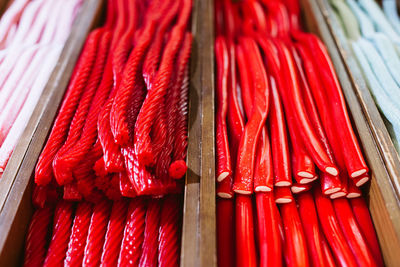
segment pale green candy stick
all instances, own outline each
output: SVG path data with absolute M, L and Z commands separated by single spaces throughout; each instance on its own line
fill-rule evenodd
M 373 24 L 371 20 L 358 5 L 355 1 L 356 0 L 347 0 L 348 5 L 350 9 L 351 9 L 358 20 L 361 33 L 364 37 L 368 37 L 373 35 L 375 33 L 375 29 Z
M 351 10 L 343 0 L 332 0 L 331 3 L 333 8 L 335 9 L 336 13 L 340 19 L 342 25 L 347 37 L 352 40 L 356 40 L 361 37 L 360 36 L 360 31 L 357 19 Z

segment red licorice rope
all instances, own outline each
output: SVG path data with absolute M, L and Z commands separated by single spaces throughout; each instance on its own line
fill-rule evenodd
M 235 255 L 235 247 L 234 214 L 234 199 L 221 199 L 217 199 L 217 214 L 216 212 L 217 220 L 217 254 L 218 266 L 223 267 L 227 267 L 234 266 L 235 258 L 231 256 Z
M 118 262 L 118 266 L 124 267 L 127 266 L 138 266 L 142 252 L 142 246 L 144 238 L 145 223 L 146 207 L 146 202 L 143 198 L 139 197 L 130 200 L 126 222 L 124 232 L 123 238 L 119 255 Z
M 165 197 L 162 205 L 160 221 L 158 241 L 158 266 L 162 267 L 177 266 L 179 265 L 180 240 L 181 218 L 181 209 L 182 209 L 180 197 L 179 195 L 170 195 Z
M 48 242 L 47 238 L 49 234 L 49 229 L 51 224 L 52 214 L 52 208 L 48 207 L 37 209 L 34 213 L 30 223 L 26 238 L 25 247 L 24 263 L 23 266 L 28 267 L 38 267 L 42 266 L 46 255 Z
M 51 180 L 53 176 L 52 163 L 56 154 L 63 144 L 66 139 L 69 127 L 80 99 L 83 91 L 91 73 L 92 68 L 96 58 L 98 46 L 102 31 L 98 29 L 89 34 L 81 55 L 70 82 L 65 98 L 55 121 L 48 140 L 39 158 L 35 171 L 35 182 L 40 185 L 47 185 Z
M 129 201 L 122 199 L 124 200 L 115 201 L 113 204 L 105 238 L 101 260 L 101 266 L 117 266 L 118 260 L 118 256 L 121 248 L 121 244 L 123 236 Z
M 68 248 L 64 262 L 64 266 L 77 267 L 82 265 L 86 241 L 89 227 L 92 210 L 92 204 L 86 202 L 82 202 L 78 204 L 76 210 L 72 228 L 72 232 L 69 241 Z
M 102 200 L 94 205 L 93 210 L 91 217 L 86 244 L 84 251 L 83 264 L 85 266 L 99 266 L 101 260 L 102 250 L 105 238 L 106 231 L 111 209 L 111 203 L 106 200 Z
M 57 204 L 55 211 L 54 218 L 54 222 L 52 234 L 52 237 L 43 266 L 49 267 L 58 266 L 62 266 L 65 258 L 68 247 L 68 243 L 70 236 L 71 232 L 71 228 L 73 217 L 73 203 L 62 200 Z
M 139 264 L 141 266 L 157 266 L 158 260 L 158 236 L 160 220 L 161 204 L 162 202 L 158 199 L 153 199 L 148 202 L 148 204 L 146 213 L 145 224 L 144 237 L 142 249 L 142 253 Z

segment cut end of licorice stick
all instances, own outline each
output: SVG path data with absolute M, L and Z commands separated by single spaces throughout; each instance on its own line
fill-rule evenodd
M 297 174 L 297 176 L 305 178 L 310 178 L 308 179 L 314 178 L 315 174 L 313 174 L 309 172 L 303 171 L 299 171 Z
M 335 193 L 341 190 L 339 189 L 341 188 L 333 188 L 325 190 L 324 195 L 330 195 Z
M 325 167 L 325 172 L 333 176 L 337 176 L 339 173 L 337 169 L 333 167 L 327 167 L 326 169 Z
M 332 199 L 335 199 L 346 196 L 346 193 L 342 192 L 337 192 L 330 195 L 331 200 Z
M 226 171 L 224 172 L 223 172 L 217 177 L 217 181 L 220 182 L 224 180 L 224 179 L 230 175 L 230 173 Z
M 299 193 L 304 192 L 302 191 L 306 191 L 307 188 L 306 187 L 296 186 L 292 186 L 291 189 L 292 192 L 296 194 Z
M 356 171 L 352 173 L 351 172 L 351 177 L 354 178 L 358 177 L 368 172 L 367 171 L 366 169 L 362 169 L 357 171 Z
M 291 182 L 287 181 L 278 181 L 280 182 L 276 182 L 275 185 L 275 186 L 280 187 L 284 187 L 291 186 Z
M 176 160 L 178 161 L 174 161 L 170 166 L 168 171 L 170 176 L 171 177 L 175 179 L 179 179 L 183 177 L 185 174 L 187 170 L 187 166 L 185 161 L 183 160 Z
M 273 189 L 267 186 L 256 186 L 255 188 L 255 192 L 271 192 L 272 190 Z
M 277 204 L 284 204 L 291 203 L 292 201 L 292 199 L 291 198 L 287 198 L 281 197 L 283 198 L 276 198 L 275 201 Z
M 299 181 L 300 184 L 308 184 L 316 180 L 317 179 L 319 178 L 316 176 L 310 179 L 308 178 L 304 178 Z
M 349 198 L 356 198 L 361 197 L 361 194 L 359 193 L 351 192 L 353 193 L 348 193 L 346 197 Z
M 216 194 L 221 198 L 228 199 L 229 199 L 233 198 L 233 194 L 231 194 L 224 192 L 220 192 Z
M 364 176 L 366 177 L 354 178 L 354 181 L 357 187 L 359 187 L 365 184 L 365 183 L 369 181 L 369 177 L 368 176 Z
M 246 195 L 250 195 L 253 193 L 250 191 L 238 189 L 234 189 L 234 192 L 240 194 Z

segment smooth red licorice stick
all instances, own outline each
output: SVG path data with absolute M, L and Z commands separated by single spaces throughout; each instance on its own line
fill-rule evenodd
M 65 160 L 68 156 L 69 151 L 78 141 L 81 136 L 92 101 L 102 77 L 103 73 L 110 41 L 110 34 L 103 31 L 102 37 L 101 37 L 95 63 L 94 66 L 76 110 L 69 129 L 67 138 L 65 142 L 54 157 L 52 165 L 53 165 L 53 172 L 56 180 L 59 185 L 64 185 L 71 182 L 73 179 L 71 171 L 68 165 L 66 165 Z
M 278 90 L 276 81 L 273 76 L 270 76 L 270 83 L 272 99 L 271 104 L 271 111 L 269 121 L 269 126 L 271 135 L 272 157 L 273 166 L 274 182 L 274 186 L 290 186 L 292 182 L 291 175 L 291 171 L 289 151 L 289 146 L 285 121 L 285 117 L 282 106 L 281 101 Z
M 346 198 L 340 198 L 332 201 L 336 212 L 337 217 L 343 232 L 352 251 L 360 267 L 361 266 L 378 266 L 369 247 L 355 218 L 349 202 Z
M 158 262 L 158 234 L 160 221 L 161 205 L 162 202 L 158 199 L 154 198 L 149 201 L 147 207 L 145 222 L 144 239 L 142 247 L 142 253 L 139 264 L 141 266 L 157 266 Z
M 301 135 L 308 152 L 309 152 L 315 163 L 322 171 L 332 175 L 338 175 L 338 170 L 333 161 L 329 157 L 322 144 L 315 132 L 305 109 L 305 107 L 300 89 L 294 61 L 289 49 L 281 42 L 274 42 L 278 50 L 279 57 L 282 63 L 282 71 L 291 79 L 284 79 L 286 86 L 281 91 L 284 104 L 286 107 L 292 106 L 299 127 L 299 131 Z
M 171 36 L 165 48 L 160 65 L 160 67 L 154 80 L 154 87 L 148 93 L 145 99 L 138 115 L 135 127 L 135 145 L 138 155 L 139 162 L 147 166 L 154 165 L 156 159 L 154 153 L 152 144 L 150 134 L 158 109 L 164 98 L 172 76 L 173 63 L 179 48 L 180 47 L 185 35 L 181 26 L 175 26 L 171 32 Z
M 214 4 L 214 12 L 215 24 L 215 28 L 216 36 L 223 35 L 225 32 L 224 12 L 223 9 L 223 1 L 221 0 L 216 0 Z
M 234 191 L 232 190 L 233 178 L 232 176 L 229 176 L 220 182 L 217 182 L 216 192 L 217 196 L 221 197 L 222 198 L 227 198 L 227 199 L 235 197 L 234 196 Z
M 327 131 L 325 136 L 325 130 L 329 130 L 330 124 L 330 117 L 327 101 L 323 95 L 323 87 L 316 69 L 318 67 L 313 62 L 310 54 L 306 48 L 299 44 L 295 45 L 302 59 L 304 69 L 307 76 L 310 87 L 304 87 L 303 95 L 306 100 L 305 102 L 308 108 L 308 112 L 313 122 L 314 128 L 317 132 L 321 141 L 324 145 L 326 151 L 331 160 L 334 160 L 333 152 L 329 143 L 328 140 L 333 140 L 332 131 Z M 324 194 L 331 194 L 337 192 L 342 188 L 341 182 L 337 176 L 333 176 L 329 174 L 323 173 L 320 175 L 321 179 L 321 186 Z M 314 107 L 312 99 L 315 99 L 318 109 Z M 316 114 L 320 114 L 321 122 Z M 307 89 L 311 89 L 312 95 L 310 91 Z
M 281 216 L 284 228 L 284 233 L 285 258 L 287 266 L 310 266 L 309 254 L 303 227 L 295 202 L 292 202 L 280 205 Z
M 334 256 L 338 264 L 345 266 L 358 266 L 355 258 L 349 246 L 346 238 L 341 228 L 339 223 L 331 200 L 327 197 L 323 196 L 319 188 L 314 188 L 314 197 L 318 215 L 319 220 L 324 233 L 327 240 Z
M 267 192 L 269 193 L 256 193 L 257 219 L 258 235 L 259 251 L 260 257 L 260 261 L 259 265 L 264 267 L 269 266 L 282 266 L 282 241 L 279 228 L 280 222 L 279 212 L 275 203 L 273 193 Z
M 293 195 L 292 195 L 290 187 L 275 187 L 273 191 L 274 193 L 275 202 L 281 204 L 293 202 Z
M 268 135 L 268 132 L 265 126 L 262 129 L 258 142 L 257 152 L 256 157 L 256 164 L 254 174 L 254 192 L 267 192 L 272 191 L 274 182 L 273 169 L 270 139 Z
M 371 218 L 370 213 L 364 198 L 361 197 L 359 198 L 350 199 L 350 203 L 355 217 L 357 221 L 358 225 L 361 230 L 366 241 L 373 254 L 375 260 L 378 266 L 384 266 L 381 250 L 379 244 L 374 226 Z
M 254 94 L 253 110 L 251 116 L 246 125 L 239 145 L 233 189 L 236 193 L 247 194 L 251 194 L 253 191 L 253 183 L 254 167 L 257 143 L 261 130 L 267 117 L 269 104 L 269 89 L 267 75 L 262 60 L 260 52 L 255 41 L 250 38 L 241 38 L 240 41 L 243 52 L 247 55 L 249 64 L 248 69 L 243 71 L 248 71 L 252 76 L 252 83 Z
M 229 57 L 227 44 L 224 37 L 219 36 L 216 38 L 215 45 L 216 65 L 217 71 L 216 94 L 217 103 L 216 112 L 216 150 L 217 154 L 216 163 L 217 171 L 216 169 L 217 181 L 220 182 L 230 175 L 232 175 L 232 170 L 229 146 L 226 120 L 227 116 L 228 103 L 227 99 L 228 91 L 227 87 L 228 85 L 229 63 Z
M 252 197 L 245 195 L 239 194 L 236 196 L 235 211 L 236 237 L 236 262 L 237 266 L 257 266 L 257 262 L 255 242 L 254 231 L 254 223 L 253 212 Z
M 340 130 L 336 128 L 336 132 L 342 145 L 341 147 L 349 177 L 355 178 L 369 172 L 353 129 L 348 113 L 345 100 L 331 60 L 324 44 L 314 35 L 309 35 L 308 44 L 310 48 L 315 54 L 314 61 L 320 65 L 319 71 L 326 89 L 326 95 L 330 101 L 331 105 L 331 113 L 337 124 L 342 126 Z
M 68 243 L 70 236 L 71 232 L 71 228 L 73 217 L 73 203 L 61 200 L 57 205 L 55 210 L 52 237 L 43 266 L 49 267 L 56 266 L 62 266 L 65 258 L 68 247 Z
M 318 218 L 313 197 L 310 192 L 305 192 L 307 193 L 302 193 L 297 196 L 297 201 L 299 208 L 299 212 L 303 227 L 306 237 L 307 246 L 312 266 L 318 267 L 319 266 L 323 267 L 328 265 L 326 260 L 328 257 L 332 257 L 331 255 L 327 257 L 325 254 L 324 247 L 323 243 L 324 235 L 320 227 Z
M 92 210 L 92 204 L 88 202 L 82 202 L 77 205 L 75 213 L 75 217 L 73 222 L 72 231 L 69 241 L 68 248 L 64 262 L 64 266 L 82 266 L 83 259 L 85 246 L 89 227 Z
M 326 266 L 329 267 L 336 267 L 337 265 L 334 258 L 332 254 L 332 252 L 326 239 L 325 236 L 322 236 L 322 248 L 324 253 Z
M 118 256 L 121 248 L 121 244 L 126 220 L 128 206 L 129 202 L 124 199 L 113 202 L 110 218 L 108 222 L 107 230 L 101 256 L 101 262 L 100 266 L 117 266 L 118 260 Z
M 192 35 L 188 32 L 185 36 L 181 49 L 176 60 L 176 67 L 172 89 L 169 95 L 171 99 L 167 98 L 166 109 L 169 110 L 169 114 L 167 118 L 167 123 L 168 137 L 166 143 L 161 152 L 158 166 L 162 167 L 161 168 L 160 174 L 166 176 L 168 175 L 175 179 L 179 179 L 182 178 L 186 171 L 186 162 L 182 162 L 186 157 L 187 133 L 187 114 L 181 112 L 186 112 L 188 103 L 187 104 L 188 73 L 189 61 L 192 43 Z M 174 159 L 174 153 L 180 153 L 179 158 Z M 175 149 L 179 147 L 181 151 L 180 152 Z
M 84 251 L 83 266 L 99 266 L 101 260 L 102 250 L 104 242 L 111 210 L 111 203 L 107 200 L 102 200 L 94 205 L 93 210 L 91 217 L 86 244 Z
M 362 193 L 359 187 L 358 188 L 352 179 L 348 179 L 348 183 L 347 192 L 348 190 L 346 197 L 350 199 L 353 198 L 357 198 L 362 196 Z
M 235 253 L 235 243 L 234 220 L 234 199 L 226 199 L 218 198 L 217 201 L 217 214 L 216 212 L 217 220 L 217 252 L 218 266 L 227 267 L 234 266 L 235 259 L 233 256 Z
M 129 204 L 126 222 L 120 251 L 118 259 L 118 266 L 138 266 L 139 262 L 142 252 L 142 246 L 144 238 L 145 223 L 146 207 L 146 201 L 142 197 L 138 197 L 131 200 Z
M 67 136 L 70 124 L 74 115 L 80 99 L 90 75 L 97 54 L 98 44 L 102 33 L 101 30 L 96 30 L 90 33 L 83 49 L 77 65 L 76 66 L 68 87 L 67 92 L 60 109 L 47 142 L 39 158 L 35 171 L 35 182 L 40 185 L 47 185 L 52 179 L 53 175 L 52 164 L 54 157 L 63 144 Z
M 162 267 L 177 266 L 179 265 L 180 241 L 181 217 L 181 204 L 180 195 L 169 195 L 164 198 L 164 200 L 162 205 L 160 223 L 158 241 L 158 266 Z
M 24 262 L 23 266 L 28 267 L 38 267 L 42 266 L 46 255 L 47 249 L 49 230 L 51 223 L 52 215 L 53 211 L 51 207 L 43 207 L 45 208 L 36 209 L 31 220 L 26 237 L 25 246 Z
M 234 3 L 229 0 L 221 0 L 222 4 L 223 20 L 224 34 L 227 38 L 229 40 L 233 40 L 234 37 L 235 39 L 235 35 L 237 32 L 239 27 L 237 26 L 240 26 L 236 24 L 235 17 Z
M 155 25 L 154 21 L 150 21 L 143 30 L 143 31 L 135 47 L 130 54 L 123 73 L 121 83 L 116 93 L 110 114 L 110 125 L 115 141 L 120 145 L 126 145 L 130 139 L 127 118 L 127 113 L 128 105 L 131 100 L 132 94 L 134 96 L 135 82 L 141 69 L 141 63 L 150 44 L 155 31 Z

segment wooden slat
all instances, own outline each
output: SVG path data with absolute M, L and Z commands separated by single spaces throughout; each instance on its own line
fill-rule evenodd
M 214 67 L 213 44 L 214 40 L 213 25 L 213 0 L 196 0 L 192 20 L 194 39 L 191 61 L 191 78 L 189 122 L 188 171 L 185 190 L 185 198 L 181 252 L 181 266 L 216 266 L 216 240 L 215 217 L 215 165 L 214 142 Z
M 355 92 L 355 86 L 359 85 L 349 74 L 344 61 L 348 59 L 347 57 L 343 58 L 337 46 L 331 31 L 320 9 L 321 1 L 307 0 L 301 0 L 302 6 L 305 13 L 305 18 L 308 28 L 313 32 L 319 35 L 327 47 L 334 65 L 348 105 L 348 109 L 353 120 L 353 124 L 358 133 L 361 145 L 364 151 L 365 156 L 372 173 L 372 180 L 369 193 L 370 207 L 371 215 L 377 231 L 378 237 L 382 250 L 385 262 L 389 266 L 396 266 L 400 261 L 400 229 L 400 207 L 396 192 L 384 161 L 382 158 L 377 144 L 368 122 L 369 117 L 365 115 L 365 111 Z M 329 23 L 331 23 L 330 17 L 326 17 Z M 340 28 L 336 25 L 330 27 Z
M 18 145 L 8 166 L 15 166 L 18 170 L 14 177 L 10 175 L 2 178 L 10 181 L 12 186 L 9 192 L 6 193 L 6 198 L 0 214 L 0 266 L 15 266 L 20 259 L 26 231 L 29 221 L 32 208 L 30 196 L 31 186 L 28 186 L 31 180 L 35 165 L 42 148 L 44 144 L 69 81 L 69 79 L 87 35 L 92 26 L 100 16 L 103 1 L 93 0 L 86 0 L 76 18 L 69 37 L 58 62 L 47 84 Z M 18 160 L 15 158 L 18 154 Z

